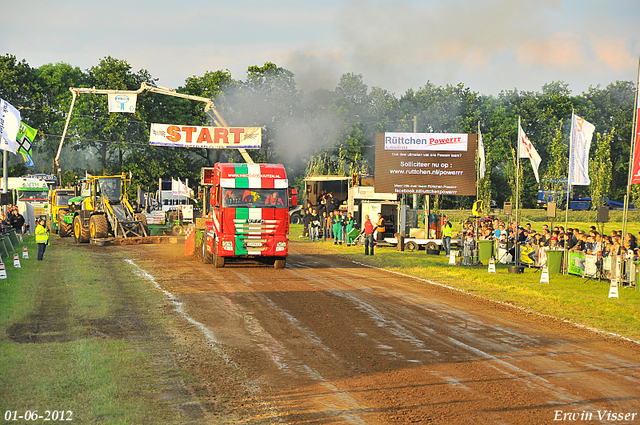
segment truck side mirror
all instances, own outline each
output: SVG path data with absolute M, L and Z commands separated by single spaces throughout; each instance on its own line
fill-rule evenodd
M 294 207 L 297 206 L 297 189 L 291 187 L 289 196 L 290 200 L 289 205 L 290 203 L 290 207 Z
M 219 202 L 218 201 L 218 191 L 217 191 L 215 186 L 212 186 L 210 189 L 210 199 L 209 201 L 210 205 L 214 206 L 218 206 Z

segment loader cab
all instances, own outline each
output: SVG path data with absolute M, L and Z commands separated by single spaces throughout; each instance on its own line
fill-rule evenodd
M 118 177 L 119 178 L 103 178 L 99 180 L 99 191 L 98 193 L 111 203 L 120 202 L 122 195 L 122 179 Z

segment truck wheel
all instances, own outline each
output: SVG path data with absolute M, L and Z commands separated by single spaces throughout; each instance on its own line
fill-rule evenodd
M 179 236 L 183 236 L 184 234 L 184 228 L 180 225 L 176 225 L 172 227 L 171 231 L 172 235 Z
M 206 231 L 203 235 L 202 240 L 202 254 L 201 259 L 204 264 L 211 264 L 212 262 L 212 254 L 207 251 L 207 241 L 208 237 Z
M 428 250 L 439 250 L 439 249 L 438 245 L 434 242 L 428 242 L 425 247 Z
M 75 216 L 73 223 L 73 228 L 74 238 L 76 243 L 85 243 L 89 241 L 90 237 L 88 225 L 87 227 L 83 226 L 80 216 Z
M 140 213 L 136 213 L 135 215 L 134 213 L 134 220 L 141 222 L 142 225 L 145 231 L 147 236 L 149 236 L 149 231 L 147 222 L 147 218 L 144 214 Z
M 274 268 L 277 269 L 281 269 L 285 268 L 286 264 L 286 258 L 281 258 L 283 259 L 276 259 L 274 262 Z
M 91 238 L 94 239 L 106 238 L 108 235 L 108 223 L 105 215 L 100 214 L 92 215 L 90 219 L 89 231 Z
M 417 243 L 413 241 L 410 241 L 405 244 L 405 250 L 410 251 L 414 251 L 418 249 L 419 249 L 419 247 Z
M 64 217 L 66 216 L 66 211 L 60 211 L 58 218 L 59 236 L 62 237 L 70 237 L 73 231 L 73 224 L 69 224 L 64 221 Z
M 214 245 L 213 252 L 214 250 L 213 259 L 213 263 L 215 268 L 223 268 L 225 265 L 225 257 L 217 255 L 217 245 L 214 239 Z
M 300 214 L 296 213 L 291 216 L 290 221 L 291 224 L 301 224 L 302 220 Z

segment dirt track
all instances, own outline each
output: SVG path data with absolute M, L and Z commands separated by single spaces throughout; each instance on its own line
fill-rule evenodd
M 175 355 L 179 363 L 201 379 L 189 390 L 200 399 L 207 420 L 212 423 L 426 423 L 547 424 L 560 417 L 582 423 L 640 423 L 640 346 L 606 338 L 562 322 L 536 316 L 433 285 L 320 254 L 316 245 L 292 243 L 292 253 L 283 271 L 256 264 L 232 265 L 220 270 L 185 256 L 183 244 L 117 247 L 147 277 L 174 296 L 177 309 L 184 312 L 184 328 L 173 331 L 181 351 Z M 604 411 L 626 414 L 629 421 L 599 420 Z

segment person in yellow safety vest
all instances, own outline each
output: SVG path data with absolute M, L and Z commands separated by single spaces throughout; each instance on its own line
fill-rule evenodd
M 451 238 L 453 233 L 451 224 L 446 216 L 442 217 L 443 223 L 441 228 L 442 234 L 443 247 L 444 247 L 446 255 L 449 256 L 451 249 Z
M 46 247 L 49 243 L 49 236 L 50 238 L 49 229 L 45 225 L 45 220 L 42 218 L 40 218 L 36 227 L 35 232 L 35 240 L 38 246 L 38 253 L 37 260 L 42 262 Z
M 474 217 L 480 217 L 481 214 L 484 208 L 483 207 L 483 200 L 478 200 L 474 202 L 472 210 L 472 213 Z

